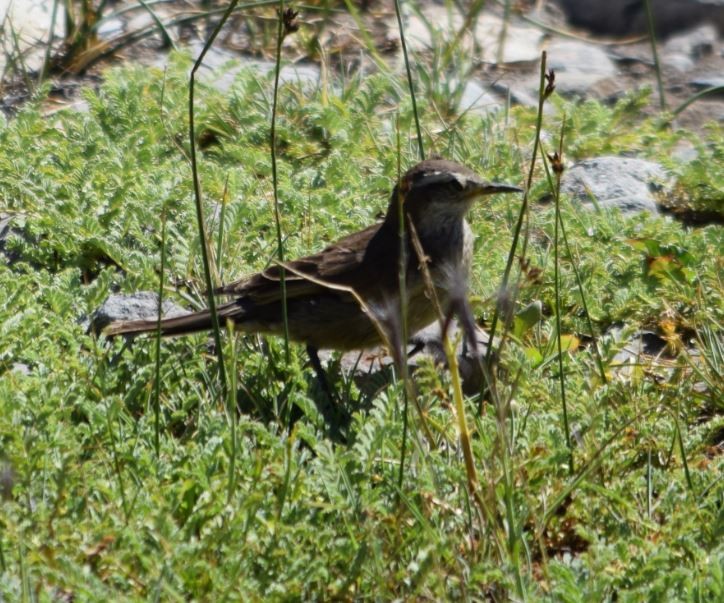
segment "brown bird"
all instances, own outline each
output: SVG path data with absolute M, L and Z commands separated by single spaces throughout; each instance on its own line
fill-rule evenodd
M 385 322 L 385 313 L 399 313 L 399 258 L 401 248 L 399 234 L 399 194 L 405 215 L 414 226 L 425 254 L 442 310 L 447 311 L 456 287 L 466 286 L 473 253 L 473 235 L 465 217 L 474 201 L 484 195 L 522 190 L 514 186 L 488 182 L 463 165 L 442 159 L 429 159 L 419 163 L 405 173 L 392 192 L 386 216 L 382 222 L 346 236 L 318 253 L 288 263 L 285 272 L 287 314 L 290 339 L 306 344 L 315 369 L 320 366 L 316 352 L 319 348 L 340 350 L 363 349 L 380 343 L 380 333 L 357 299 L 347 290 L 352 289 L 377 316 L 378 322 Z M 274 267 L 221 287 L 214 293 L 235 297 L 217 308 L 221 326 L 230 319 L 237 330 L 250 333 L 260 332 L 282 335 L 284 330 L 279 266 Z M 436 319 L 436 311 L 427 294 L 418 257 L 409 239 L 405 238 L 408 333 L 413 334 Z M 160 320 L 162 335 L 178 335 L 212 329 L 212 319 L 208 309 L 178 317 Z M 156 319 L 112 322 L 104 331 L 107 336 L 153 332 L 160 326 Z

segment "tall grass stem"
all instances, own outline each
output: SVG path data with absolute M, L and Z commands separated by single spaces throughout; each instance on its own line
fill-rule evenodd
M 555 301 L 556 338 L 558 357 L 558 366 L 559 372 L 558 377 L 562 407 L 564 435 L 570 457 L 569 466 L 569 473 L 573 474 L 575 470 L 574 465 L 574 455 L 571 440 L 568 413 L 562 344 L 561 319 L 560 264 L 560 244 L 559 227 L 561 222 L 560 205 L 561 169 L 554 169 L 555 181 L 554 201 L 555 205 L 554 228 L 554 279 Z M 559 142 L 558 161 L 562 161 L 562 152 L 565 129 L 565 115 L 561 125 L 561 130 Z
M 654 67 L 656 75 L 659 96 L 660 110 L 665 111 L 667 107 L 665 96 L 664 86 L 661 71 L 661 66 L 658 54 L 656 38 L 655 22 L 651 0 L 644 0 L 645 11 L 646 13 L 648 33 L 652 50 L 652 56 L 654 63 Z
M 232 0 L 204 46 L 191 71 L 189 85 L 189 134 L 190 154 L 197 222 L 199 234 L 208 304 L 211 316 L 214 341 L 218 357 L 218 370 L 222 391 L 226 395 L 227 384 L 220 330 L 219 319 L 216 308 L 216 301 L 214 295 L 214 285 L 212 281 L 208 247 L 203 212 L 201 187 L 198 171 L 195 137 L 194 103 L 195 83 L 196 73 L 200 67 L 206 54 L 226 21 L 238 3 L 238 0 Z
M 539 86 L 538 107 L 534 143 L 525 190 L 513 236 L 504 272 L 497 299 L 507 291 L 510 275 L 522 227 L 528 208 L 528 198 L 533 179 L 536 160 L 539 148 L 543 114 L 543 108 L 545 101 L 545 82 L 547 54 L 544 50 L 541 55 L 541 60 Z M 492 359 L 493 344 L 500 312 L 500 303 L 496 303 L 489 333 L 490 344 L 486 353 L 486 362 L 489 366 Z
M 158 295 L 157 327 L 155 337 L 155 359 L 153 400 L 154 422 L 154 446 L 157 459 L 160 455 L 160 395 L 161 373 L 161 323 L 163 316 L 164 286 L 165 280 L 166 246 L 166 233 L 167 213 L 165 203 L 161 215 L 161 238 L 159 286 Z
M 279 82 L 281 66 L 281 50 L 284 34 L 283 14 L 284 10 L 284 0 L 279 0 L 275 71 L 270 136 L 270 149 L 272 169 L 272 179 L 274 202 L 274 214 L 277 244 L 277 253 L 279 264 L 282 301 L 282 312 L 284 332 L 284 343 L 285 361 L 288 365 L 290 361 L 288 312 L 287 303 L 286 277 L 284 265 L 285 259 L 278 192 L 278 180 L 276 150 L 276 126 Z
M 406 44 L 399 0 L 395 0 L 395 8 L 399 31 L 401 44 L 406 70 L 407 78 L 416 129 L 419 155 L 420 161 L 425 159 L 424 145 L 418 112 L 411 69 Z

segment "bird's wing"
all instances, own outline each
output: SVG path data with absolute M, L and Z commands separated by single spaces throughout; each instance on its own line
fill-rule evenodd
M 368 243 L 381 226 L 377 224 L 341 239 L 318 253 L 286 263 L 291 269 L 285 271 L 285 283 L 287 299 L 291 299 L 324 293 L 331 290 L 318 283 L 325 282 L 339 286 L 352 286 L 365 268 L 363 262 Z M 225 285 L 215 290 L 218 295 L 230 295 L 246 297 L 258 304 L 272 303 L 281 299 L 280 266 L 271 266 L 265 270 L 243 279 Z M 309 275 L 316 283 L 295 273 Z

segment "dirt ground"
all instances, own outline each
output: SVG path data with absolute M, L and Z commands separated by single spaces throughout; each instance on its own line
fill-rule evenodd
M 510 37 L 506 53 L 517 54 L 516 60 L 497 60 L 494 51 L 471 57 L 474 68 L 470 76 L 483 84 L 514 91 L 528 90 L 528 97 L 535 98 L 540 51 L 558 41 L 575 41 L 605 52 L 615 65 L 616 74 L 594 81 L 578 95 L 613 102 L 628 91 L 648 85 L 654 90 L 648 112 L 660 111 L 655 64 L 648 36 L 608 37 L 569 25 L 561 8 L 552 0 L 516 1 L 508 14 L 500 3 L 487 2 L 481 15 L 498 21 Z M 54 58 L 50 75 L 53 85 L 49 110 L 75 103 L 77 89 L 84 84 L 96 85 L 107 66 L 124 60 L 158 64 L 169 51 L 169 43 L 160 33 L 154 18 L 173 23 L 167 30 L 173 43 L 181 46 L 192 43 L 196 49 L 207 38 L 225 3 L 196 0 L 155 5 L 155 15 L 150 14 L 134 0 L 109 1 L 104 13 L 98 16 L 96 33 L 87 36 L 85 46 L 73 48 L 61 42 L 62 28 L 56 25 L 56 38 L 50 54 Z M 323 61 L 333 68 L 347 72 L 362 68 L 368 72 L 377 68 L 369 50 L 373 48 L 383 60 L 401 70 L 400 37 L 393 3 L 376 0 L 356 1 L 357 15 L 350 14 L 343 2 L 310 2 L 298 17 L 300 30 L 284 42 L 285 60 L 298 64 L 318 64 Z M 720 87 L 690 105 L 679 114 L 673 125 L 700 132 L 707 123 L 724 121 L 724 52 L 718 32 L 713 25 L 686 33 L 675 32 L 657 42 L 667 109 L 674 109 L 708 87 Z M 232 15 L 213 46 L 243 58 L 273 59 L 276 30 L 274 7 L 265 7 Z M 33 80 L 6 61 L 0 106 L 8 115 L 29 96 Z M 36 76 L 45 53 L 41 28 L 20 38 L 30 42 L 23 62 L 32 74 Z M 403 2 L 403 13 L 408 26 L 421 15 L 435 15 L 450 8 L 432 0 L 423 0 L 419 14 Z M 446 40 L 475 25 L 463 15 L 452 16 L 450 29 L 442 34 Z M 411 40 L 416 62 L 430 60 L 432 50 Z M 501 33 L 492 29 L 487 30 L 494 44 L 498 43 Z M 216 11 L 210 19 L 199 15 L 210 7 Z M 22 14 L 38 23 L 37 16 L 29 10 Z M 12 27 L 23 28 L 16 15 Z M 5 52 L 13 54 L 5 36 Z M 42 0 L 23 0 L 35 4 Z

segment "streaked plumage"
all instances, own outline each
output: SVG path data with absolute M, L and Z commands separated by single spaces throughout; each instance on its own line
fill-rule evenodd
M 319 282 L 352 289 L 377 313 L 396 311 L 399 306 L 398 279 L 400 243 L 398 233 L 398 185 L 394 186 L 385 220 L 343 238 L 318 253 L 290 262 L 285 274 L 289 330 L 290 338 L 315 349 L 325 348 L 343 350 L 366 348 L 379 343 L 379 334 L 352 294 L 325 286 Z M 441 303 L 448 304 L 451 279 L 466 283 L 472 255 L 473 236 L 464 217 L 476 198 L 488 194 L 520 191 L 516 187 L 486 182 L 469 169 L 455 162 L 433 158 L 419 163 L 405 173 L 399 184 L 405 213 L 416 227 Z M 280 270 L 276 266 L 219 288 L 215 293 L 234 297 L 232 301 L 220 305 L 217 309 L 222 324 L 233 319 L 236 329 L 246 332 L 283 333 Z M 412 334 L 436 319 L 433 305 L 426 295 L 417 256 L 407 240 L 408 333 Z M 206 310 L 160 321 L 163 335 L 177 335 L 211 329 L 210 311 Z M 112 323 L 104 331 L 109 336 L 150 332 L 157 330 L 157 320 L 138 320 Z M 302 277 L 294 272 L 311 276 L 316 283 Z

